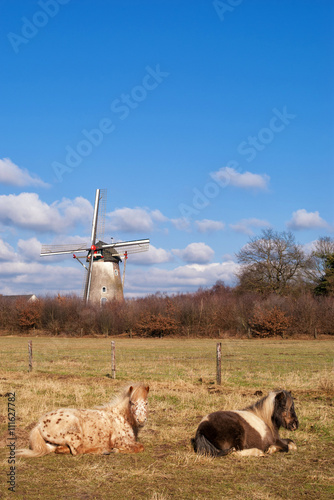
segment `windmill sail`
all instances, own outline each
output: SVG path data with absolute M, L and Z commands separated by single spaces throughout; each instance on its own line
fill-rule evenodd
M 101 189 L 100 192 L 100 196 L 98 214 L 96 237 L 97 240 L 104 240 L 105 226 L 106 209 L 107 197 L 107 190 L 105 189 Z
M 59 255 L 66 254 L 70 254 L 82 252 L 86 252 L 89 250 L 88 245 L 87 243 L 78 243 L 78 244 L 56 245 L 42 245 L 41 253 L 40 256 Z
M 102 250 L 103 249 L 112 248 L 116 250 L 116 252 L 120 255 L 125 253 L 126 252 L 129 254 L 147 251 L 149 248 L 149 244 L 150 240 L 148 239 L 142 239 L 140 240 L 135 240 L 131 241 L 121 242 L 110 244 L 105 244 L 101 245 Z
M 92 224 L 91 243 L 91 255 L 95 249 L 96 236 L 98 220 L 99 207 L 100 197 L 100 190 L 97 188 L 96 193 L 94 208 L 93 220 Z M 84 295 L 84 300 L 87 302 L 89 298 L 91 284 L 91 280 L 93 267 L 94 256 L 92 255 L 89 263 L 88 274 L 86 282 L 85 290 Z

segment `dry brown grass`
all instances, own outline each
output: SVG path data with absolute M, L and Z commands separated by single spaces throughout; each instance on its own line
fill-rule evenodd
M 333 343 L 312 341 L 223 341 L 223 370 L 221 387 L 215 384 L 215 340 L 116 340 L 117 368 L 118 378 L 114 380 L 106 376 L 110 371 L 110 341 L 102 339 L 33 339 L 34 371 L 27 373 L 27 338 L 0 338 L 0 355 L 5 352 L 6 366 L 0 372 L 0 446 L 5 446 L 7 437 L 6 392 L 16 391 L 17 448 L 28 445 L 29 431 L 36 420 L 46 411 L 64 406 L 89 408 L 108 401 L 129 380 L 147 381 L 150 386 L 149 401 L 150 405 L 149 420 L 139 436 L 146 449 L 139 455 L 83 456 L 78 457 L 50 455 L 37 459 L 17 459 L 16 495 L 6 490 L 5 480 L 0 487 L 0 497 L 23 499 L 126 499 L 141 498 L 150 500 L 231 498 L 236 499 L 288 499 L 293 498 L 328 499 L 333 497 L 334 485 L 332 469 L 333 455 L 333 382 Z M 294 438 L 299 448 L 296 453 L 278 454 L 261 459 L 231 456 L 221 459 L 197 456 L 191 450 L 190 441 L 202 416 L 216 409 L 242 408 L 256 400 L 255 391 L 267 392 L 279 387 L 291 390 L 296 399 L 296 408 L 301 427 L 293 434 L 283 430 L 282 436 Z M 7 449 L 1 448 L 0 467 L 2 478 L 8 472 Z

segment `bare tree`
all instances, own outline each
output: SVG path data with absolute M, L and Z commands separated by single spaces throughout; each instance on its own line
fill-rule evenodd
M 296 244 L 294 236 L 291 232 L 276 232 L 271 229 L 265 229 L 259 237 L 252 238 L 236 255 L 239 263 L 242 264 L 241 270 L 238 275 L 240 288 L 263 293 L 268 293 L 273 292 L 277 294 L 284 295 L 292 288 L 303 280 L 304 271 L 312 265 L 312 259 L 306 256 L 300 245 Z

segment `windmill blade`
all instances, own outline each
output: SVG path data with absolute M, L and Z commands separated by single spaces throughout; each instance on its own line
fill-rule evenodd
M 82 297 L 85 303 L 87 303 L 88 297 L 87 295 L 88 291 L 89 272 L 89 267 L 88 266 L 87 271 L 85 274 L 84 282 L 82 292 Z
M 96 247 L 95 246 L 97 229 L 99 209 L 100 197 L 100 189 L 97 189 L 95 199 L 93 219 L 92 223 L 91 244 L 91 257 L 89 263 L 88 274 L 84 294 L 84 298 L 85 302 L 88 302 L 90 293 L 91 283 L 92 272 L 94 257 L 94 253 L 93 248 L 95 251 Z
M 99 240 L 104 241 L 105 223 L 106 212 L 107 196 L 107 190 L 105 189 L 101 189 L 100 192 L 99 204 L 98 213 L 97 229 L 96 234 L 96 239 Z
M 89 296 L 91 284 L 91 280 L 93 263 L 94 258 L 92 257 L 89 262 L 89 265 L 86 280 L 85 284 L 84 295 L 83 297 L 85 302 L 87 303 L 89 299 Z
M 105 249 L 103 248 L 114 248 L 120 254 L 126 252 L 129 254 L 143 252 L 148 250 L 150 241 L 149 239 L 143 239 L 141 240 L 137 240 L 122 242 L 115 243 L 111 244 L 103 245 L 99 248 Z
M 99 206 L 100 198 L 100 191 L 98 188 L 96 191 L 95 203 L 94 206 L 94 211 L 92 224 L 91 241 L 91 246 L 95 244 L 96 238 L 97 227 L 98 219 Z
M 76 244 L 72 243 L 74 244 L 60 245 L 42 245 L 41 253 L 40 256 L 54 255 L 71 254 L 81 252 L 86 252 L 89 250 L 89 246 L 85 243 L 80 243 Z

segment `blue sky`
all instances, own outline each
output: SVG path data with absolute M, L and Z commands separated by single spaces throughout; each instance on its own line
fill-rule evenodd
M 109 0 L 2 0 L 0 33 L 2 77 L 0 83 L 0 294 L 80 292 L 84 270 L 71 258 L 40 258 L 40 245 L 89 241 L 95 188 L 107 188 L 106 242 L 149 238 L 151 251 L 128 258 L 125 295 L 131 297 L 160 291 L 170 293 L 196 290 L 199 286 L 210 287 L 220 278 L 231 285 L 238 267 L 234 253 L 268 226 L 278 231 L 290 230 L 307 250 L 319 236 L 333 236 L 334 221 L 333 204 L 334 5 L 331 0 Z

